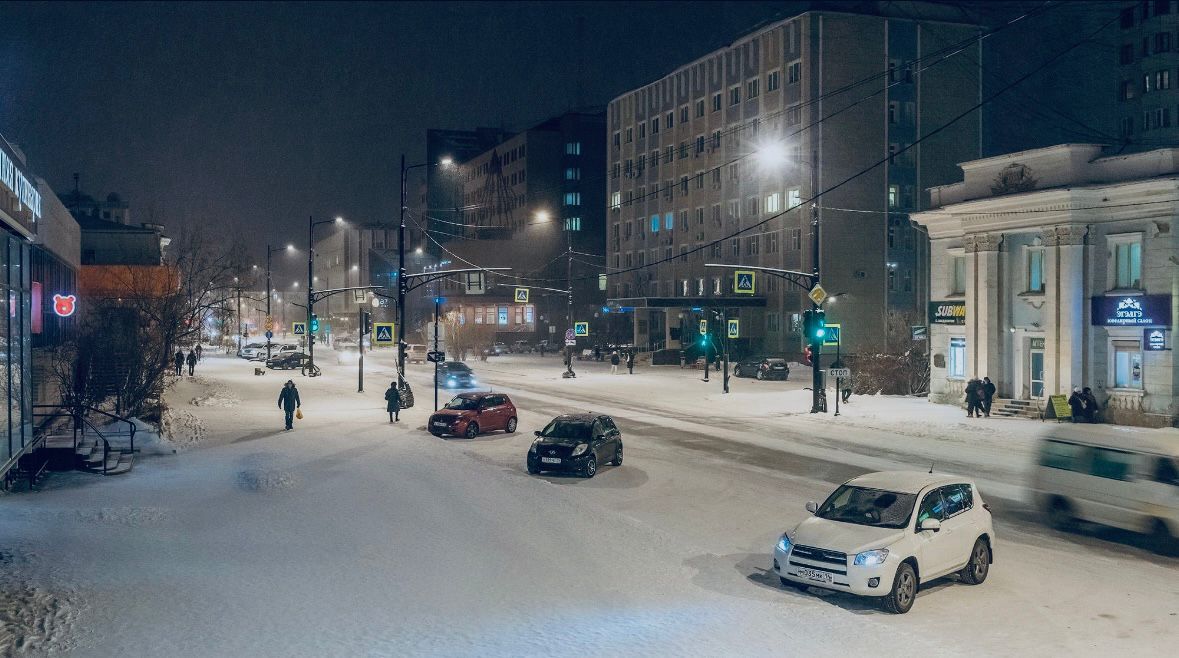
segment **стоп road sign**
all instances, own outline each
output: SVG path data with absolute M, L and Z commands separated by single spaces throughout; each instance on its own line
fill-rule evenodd
M 817 305 L 822 305 L 828 296 L 828 294 L 820 284 L 816 284 L 808 293 L 808 297 Z
M 529 300 L 529 288 L 515 288 L 515 294 L 514 298 L 516 303 L 527 303 Z
M 828 376 L 843 379 L 850 378 L 850 368 L 828 368 Z
M 392 345 L 395 341 L 394 337 L 395 333 L 394 328 L 394 323 L 373 323 L 373 332 L 374 330 L 373 340 L 374 344 L 381 345 Z

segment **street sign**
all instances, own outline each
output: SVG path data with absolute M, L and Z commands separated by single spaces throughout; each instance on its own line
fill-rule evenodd
M 568 328 L 565 333 L 565 340 L 567 341 L 574 340 L 575 335 L 573 328 Z
M 708 332 L 708 320 L 699 320 L 699 333 L 702 335 L 706 335 Z
M 529 288 L 515 288 L 514 299 L 516 303 L 528 303 L 529 299 Z
M 911 339 L 914 341 L 923 341 L 927 340 L 928 334 L 928 330 L 926 326 L 911 326 Z
M 833 377 L 841 379 L 845 379 L 850 377 L 850 368 L 829 368 L 827 372 L 829 377 Z
M 274 328 L 274 322 L 273 317 L 267 316 L 265 320 L 265 327 L 268 331 L 272 331 Z
M 733 289 L 736 294 L 755 294 L 756 272 L 751 270 L 736 270 L 734 273 L 734 280 Z
M 739 338 L 739 319 L 727 319 L 727 337 L 731 339 Z
M 431 351 L 426 353 L 426 357 L 428 362 L 437 363 L 441 363 L 445 361 L 445 352 L 441 351 Z
M 373 343 L 377 345 L 392 345 L 395 341 L 394 323 L 373 323 L 374 332 Z
M 588 322 L 574 322 L 574 336 L 579 337 L 584 337 L 589 336 Z
M 825 323 L 825 330 L 823 346 L 839 346 L 841 339 L 841 324 L 837 323 Z
M 273 338 L 273 332 L 269 330 L 265 332 L 265 337 L 266 337 L 268 341 Z
M 820 284 L 816 284 L 808 293 L 808 297 L 817 305 L 821 306 L 828 296 L 828 294 Z
M 293 322 L 292 325 L 292 331 L 294 335 L 302 336 L 306 334 L 306 322 Z
M 565 345 L 568 346 L 575 346 L 576 344 L 576 340 L 574 339 L 566 339 L 565 341 Z

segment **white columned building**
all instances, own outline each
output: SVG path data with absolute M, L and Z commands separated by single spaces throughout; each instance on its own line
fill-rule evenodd
M 1104 156 L 1102 145 L 1067 144 L 962 163 L 964 181 L 930 189 L 931 210 L 913 214 L 913 221 L 927 230 L 930 240 L 930 301 L 931 401 L 961 404 L 966 380 L 988 376 L 997 384 L 999 397 L 1028 401 L 1042 410 L 1049 395 L 1067 394 L 1075 387 L 1092 387 L 1108 422 L 1154 426 L 1176 425 L 1179 372 L 1175 368 L 1172 333 L 1179 307 L 1179 149 L 1171 148 L 1124 155 Z

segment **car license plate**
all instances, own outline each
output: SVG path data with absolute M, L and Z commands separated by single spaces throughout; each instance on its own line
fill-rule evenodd
M 818 582 L 827 583 L 832 583 L 832 574 L 822 571 L 799 567 L 797 576 Z
M 541 460 L 542 463 L 557 464 L 561 463 L 561 459 L 553 457 L 542 457 Z
M 436 427 L 447 427 L 447 423 L 443 422 L 435 422 L 432 424 Z

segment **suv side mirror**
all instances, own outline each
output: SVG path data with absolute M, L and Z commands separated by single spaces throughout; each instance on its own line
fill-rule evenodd
M 922 531 L 931 531 L 936 532 L 940 531 L 940 520 L 933 518 L 927 518 L 920 523 L 919 530 Z
M 534 435 L 538 437 L 541 437 L 542 434 L 540 430 L 536 430 L 535 432 L 534 430 Z
M 807 501 L 805 505 L 806 510 L 810 513 L 813 514 L 817 513 L 818 507 L 817 503 L 814 501 Z

